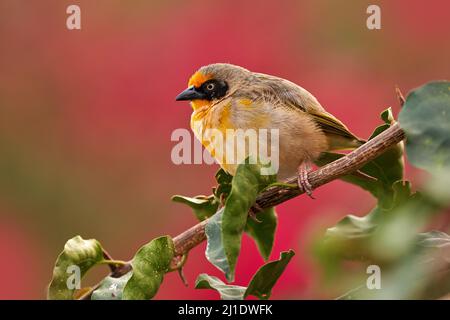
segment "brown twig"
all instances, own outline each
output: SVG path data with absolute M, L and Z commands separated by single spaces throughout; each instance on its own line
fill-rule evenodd
M 404 132 L 396 122 L 390 128 L 347 155 L 308 174 L 308 179 L 313 189 L 317 188 L 331 181 L 352 173 L 356 171 L 366 164 L 379 156 L 391 147 L 393 147 L 404 139 Z M 187 254 L 192 249 L 201 243 L 206 239 L 205 229 L 208 219 L 195 225 L 177 236 L 173 238 L 175 249 L 176 256 Z M 298 189 L 288 189 L 277 186 L 268 189 L 259 195 L 256 201 L 256 205 L 262 209 L 272 207 L 305 193 Z M 125 274 L 131 270 L 130 264 L 118 267 L 110 276 L 119 277 Z M 291 184 L 297 183 L 297 176 L 288 179 L 284 182 Z M 81 299 L 89 299 L 93 290 L 84 295 Z
M 401 107 L 403 106 L 406 100 L 405 100 L 404 96 L 401 91 L 399 87 L 397 86 L 399 85 L 396 85 L 395 90 L 396 95 Z

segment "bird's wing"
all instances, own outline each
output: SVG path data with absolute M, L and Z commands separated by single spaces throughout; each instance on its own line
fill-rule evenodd
M 350 132 L 348 128 L 339 120 L 330 114 L 326 112 L 322 112 L 318 113 L 310 113 L 313 117 L 314 120 L 321 129 L 326 133 L 332 134 L 344 137 L 346 138 L 360 140 L 354 134 Z
M 305 112 L 312 116 L 312 119 L 325 134 L 327 138 L 329 146 L 329 151 L 333 151 L 352 150 L 362 145 L 365 141 L 361 139 L 352 133 L 343 123 L 328 112 L 315 109 L 303 112 Z
M 270 101 L 276 106 L 286 107 L 308 113 L 319 127 L 329 138 L 330 144 L 335 145 L 337 149 L 349 147 L 356 147 L 362 144 L 364 141 L 356 136 L 338 119 L 324 109 L 313 95 L 301 87 L 287 80 L 270 76 L 262 75 L 264 78 L 264 84 L 268 85 L 269 93 L 265 97 L 269 96 L 274 100 Z
M 304 89 L 294 84 L 295 88 L 291 85 L 288 84 L 287 90 L 279 90 L 277 95 L 281 104 L 307 113 L 311 115 L 316 124 L 326 133 L 332 134 L 352 139 L 358 139 L 355 135 L 351 133 L 347 127 L 339 120 L 330 113 L 326 112 L 314 96 Z

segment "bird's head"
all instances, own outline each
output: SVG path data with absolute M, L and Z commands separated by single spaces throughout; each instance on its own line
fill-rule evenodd
M 188 84 L 188 88 L 182 92 L 176 97 L 176 101 L 190 101 L 194 110 L 206 106 L 210 106 L 215 102 L 226 97 L 237 90 L 241 85 L 245 83 L 251 73 L 247 70 L 241 67 L 229 64 L 218 63 L 205 66 L 201 68 L 190 77 Z

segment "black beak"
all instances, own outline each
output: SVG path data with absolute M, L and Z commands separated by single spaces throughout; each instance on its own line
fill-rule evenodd
M 176 97 L 176 101 L 196 100 L 197 99 L 205 99 L 206 97 L 207 96 L 203 93 L 199 91 L 193 86 L 191 86 L 182 92 Z

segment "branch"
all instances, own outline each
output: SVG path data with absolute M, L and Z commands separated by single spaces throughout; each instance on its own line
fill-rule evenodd
M 317 188 L 331 181 L 354 172 L 386 151 L 386 150 L 404 140 L 404 133 L 397 123 L 382 133 L 347 155 L 308 174 L 308 179 L 313 189 Z M 206 239 L 205 230 L 207 219 L 182 233 L 174 238 L 175 249 L 176 255 L 183 255 Z M 263 209 L 275 206 L 305 193 L 298 189 L 286 189 L 282 187 L 272 187 L 259 195 L 255 203 Z M 286 183 L 293 184 L 297 184 L 297 175 L 286 180 Z
M 396 122 L 389 128 L 374 138 L 345 156 L 314 171 L 308 174 L 308 179 L 313 189 L 317 188 L 329 182 L 354 172 L 366 164 L 379 156 L 391 147 L 396 145 L 404 139 L 404 132 Z M 205 228 L 208 220 L 204 220 L 184 232 L 173 238 L 175 249 L 175 255 L 179 256 L 187 253 L 206 239 Z M 305 193 L 298 189 L 287 189 L 275 186 L 265 191 L 259 195 L 256 201 L 256 206 L 263 209 L 275 206 Z M 130 264 L 117 267 L 111 275 L 114 277 L 119 277 L 127 273 L 131 268 Z M 297 184 L 297 175 L 286 180 L 286 183 L 293 184 Z M 92 290 L 80 299 L 89 299 L 91 293 L 98 286 L 95 286 Z

